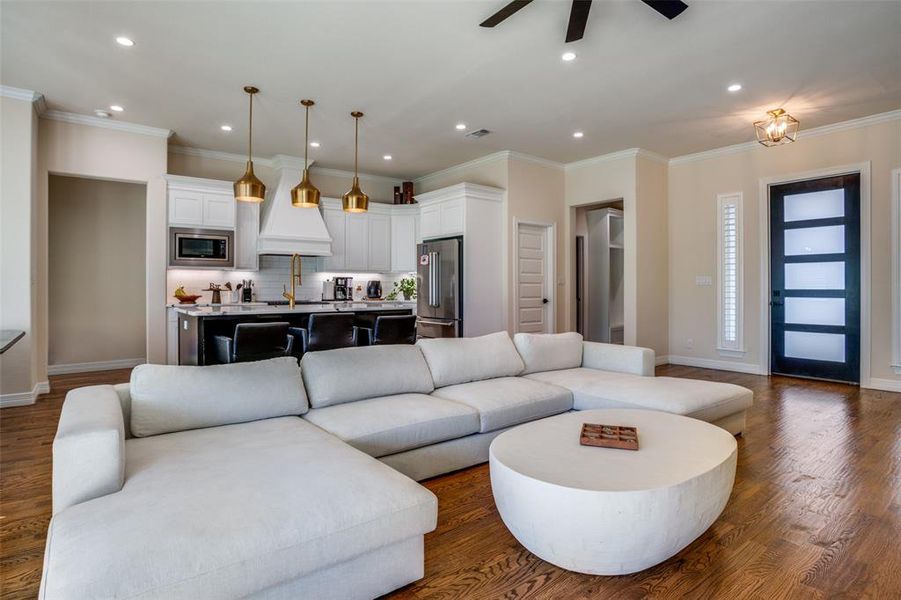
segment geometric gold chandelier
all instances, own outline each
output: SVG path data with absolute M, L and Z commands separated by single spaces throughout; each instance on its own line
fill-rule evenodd
M 784 111 L 782 108 L 767 111 L 769 118 L 754 123 L 755 130 L 758 142 L 765 146 L 771 147 L 790 143 L 795 141 L 799 130 L 799 121 Z

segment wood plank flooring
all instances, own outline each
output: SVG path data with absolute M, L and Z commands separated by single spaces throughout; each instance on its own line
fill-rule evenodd
M 439 498 L 439 528 L 426 537 L 425 578 L 388 596 L 393 599 L 658 598 L 901 598 L 901 394 L 864 390 L 850 386 L 779 377 L 770 378 L 666 365 L 657 374 L 737 383 L 755 390 L 755 401 L 746 433 L 739 438 L 739 465 L 733 494 L 722 516 L 706 533 L 671 560 L 639 574 L 616 577 L 592 577 L 564 571 L 531 555 L 507 532 L 494 507 L 486 464 L 424 482 Z M 0 594 L 4 599 L 35 598 L 38 589 L 46 529 L 50 516 L 51 446 L 63 398 L 69 389 L 86 385 L 127 381 L 129 370 L 52 377 L 51 391 L 32 406 L 0 409 Z

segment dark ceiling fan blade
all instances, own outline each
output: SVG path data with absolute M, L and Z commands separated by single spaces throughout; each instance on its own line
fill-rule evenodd
M 662 15 L 671 20 L 681 14 L 684 10 L 688 8 L 687 4 L 679 0 L 642 0 L 644 3 L 652 8 Z
M 566 37 L 566 43 L 579 40 L 583 37 L 591 4 L 591 0 L 573 0 L 569 22 Z
M 514 0 L 503 7 L 503 8 L 481 23 L 480 24 L 481 27 L 494 27 L 526 6 L 531 3 L 532 0 Z

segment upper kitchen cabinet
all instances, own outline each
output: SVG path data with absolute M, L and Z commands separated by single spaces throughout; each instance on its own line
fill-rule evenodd
M 416 245 L 419 239 L 418 231 L 420 218 L 418 205 L 404 205 L 393 208 L 391 218 L 391 271 L 398 272 L 409 272 L 416 271 L 417 265 Z
M 322 270 L 329 271 L 395 272 L 409 272 L 416 270 L 416 244 L 418 240 L 419 206 L 415 205 L 394 205 L 370 203 L 368 213 L 344 213 L 339 200 L 324 197 L 321 201 L 321 210 L 326 227 L 332 239 L 332 256 L 322 258 Z
M 421 206 L 421 234 L 423 239 L 429 239 L 458 236 L 464 234 L 464 197 L 457 196 L 440 200 Z
M 350 270 L 365 271 L 370 269 L 369 262 L 369 225 L 370 215 L 366 213 L 345 213 L 345 269 Z
M 368 270 L 383 272 L 391 271 L 391 220 L 390 215 L 373 213 L 368 215 Z
M 168 191 L 168 220 L 170 226 L 220 229 L 234 229 L 236 222 L 236 202 L 234 198 L 231 182 L 198 178 L 167 175 Z

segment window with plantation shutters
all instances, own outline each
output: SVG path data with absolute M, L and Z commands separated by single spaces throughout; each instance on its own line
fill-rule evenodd
M 742 351 L 742 308 L 741 304 L 742 284 L 741 266 L 742 262 L 742 218 L 741 203 L 742 197 L 740 193 L 717 195 L 717 228 L 718 278 L 717 283 L 718 303 L 718 349 L 729 351 Z

